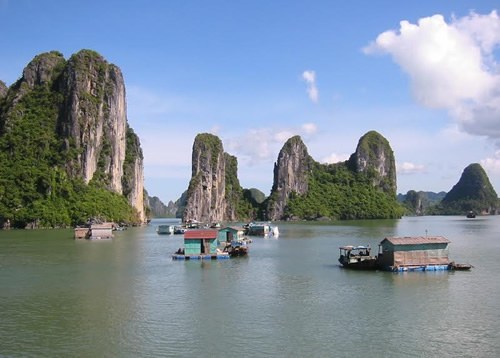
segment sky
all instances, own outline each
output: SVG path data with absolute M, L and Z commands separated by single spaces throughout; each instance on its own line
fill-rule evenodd
M 274 164 L 284 143 L 293 135 L 301 136 L 311 156 L 318 162 L 331 163 L 346 160 L 355 150 L 359 140 L 367 131 L 376 130 L 389 141 L 396 160 L 398 194 L 409 190 L 448 191 L 457 183 L 464 169 L 471 163 L 481 163 L 495 189 L 500 192 L 500 3 L 493 1 L 438 0 L 388 1 L 199 0 L 87 1 L 65 0 L 0 0 L 0 79 L 9 86 L 22 76 L 22 69 L 38 54 L 54 50 L 60 51 L 67 58 L 82 49 L 93 49 L 122 70 L 126 86 L 128 122 L 140 138 L 144 156 L 145 186 L 150 196 L 157 196 L 164 202 L 178 199 L 188 186 L 191 175 L 191 156 L 194 139 L 198 133 L 213 133 L 221 139 L 225 151 L 238 158 L 238 177 L 243 188 L 256 188 L 269 195 L 272 185 Z

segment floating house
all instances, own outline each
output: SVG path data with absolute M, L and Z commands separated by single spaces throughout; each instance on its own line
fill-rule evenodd
M 113 238 L 113 231 L 114 223 L 110 222 L 105 222 L 107 223 L 97 224 L 93 224 L 90 226 L 89 239 L 109 239 Z
M 242 240 L 246 237 L 244 235 L 245 231 L 246 230 L 242 227 L 234 226 L 229 226 L 223 228 L 218 231 L 218 239 L 220 243 L 230 243 L 231 241 L 235 241 Z
M 448 255 L 449 251 L 448 248 L 449 240 L 441 236 L 435 236 L 433 237 L 388 237 L 381 241 L 379 245 L 379 253 L 377 259 L 377 263 L 379 268 L 391 271 L 428 271 L 447 270 L 451 268 Z
M 218 242 L 217 238 L 218 234 L 218 230 L 208 229 L 195 229 L 191 230 L 187 230 L 184 234 L 184 248 L 179 250 L 171 256 L 175 260 L 206 259 L 222 259 L 229 258 L 229 254 L 218 249 Z
M 86 227 L 79 227 L 75 228 L 74 233 L 74 239 L 89 239 L 94 240 L 109 239 L 113 238 L 113 230 L 116 225 L 112 222 L 104 222 L 106 223 L 92 224 Z

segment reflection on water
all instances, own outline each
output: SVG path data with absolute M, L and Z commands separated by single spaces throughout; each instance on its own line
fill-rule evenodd
M 456 217 L 421 217 L 394 220 L 330 223 L 280 223 L 280 239 L 254 237 L 248 257 L 219 261 L 171 261 L 170 254 L 183 244 L 181 235 L 156 235 L 157 221 L 146 227 L 117 232 L 113 241 L 74 241 L 70 230 L 0 232 L 0 332 L 0 356 L 220 356 L 305 356 L 442 357 L 453 356 L 494 357 L 500 354 L 498 335 L 500 324 L 496 321 L 500 283 L 491 277 L 500 270 L 500 222 L 499 217 L 480 217 L 474 220 Z M 349 271 L 338 266 L 338 246 L 349 244 L 376 246 L 385 236 L 444 235 L 451 240 L 450 255 L 455 261 L 472 263 L 475 267 L 471 272 L 421 272 L 399 273 Z

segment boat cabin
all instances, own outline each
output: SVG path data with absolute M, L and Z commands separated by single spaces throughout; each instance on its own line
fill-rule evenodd
M 448 248 L 449 240 L 441 236 L 435 236 L 431 237 L 390 237 L 386 238 L 380 242 L 379 247 L 378 264 L 381 268 L 393 271 L 428 270 L 448 270 L 450 262 L 448 255 L 449 251 Z
M 233 226 L 229 226 L 223 228 L 219 230 L 218 235 L 218 239 L 220 243 L 229 243 L 232 241 L 239 241 L 244 239 L 244 234 L 245 230 L 243 227 Z
M 371 248 L 368 246 L 340 246 L 340 254 L 339 261 L 344 267 L 356 269 L 367 270 L 376 269 L 377 262 L 377 258 L 371 255 Z

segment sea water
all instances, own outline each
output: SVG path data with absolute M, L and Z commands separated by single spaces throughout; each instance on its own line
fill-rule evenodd
M 74 240 L 72 230 L 0 231 L 0 356 L 159 357 L 343 357 L 352 356 L 377 357 L 500 357 L 500 215 L 474 218 L 435 216 L 391 220 L 353 221 L 333 223 L 279 223 L 280 237 L 253 237 L 249 256 L 220 261 L 172 261 L 171 256 L 183 243 L 182 235 L 158 235 L 155 228 L 169 220 L 153 220 L 150 225 L 116 232 L 114 239 L 100 241 Z M 385 236 L 443 236 L 450 240 L 450 258 L 458 263 L 471 263 L 474 267 L 470 272 L 416 272 L 402 273 L 349 271 L 338 266 L 339 245 L 370 245 L 374 251 Z

